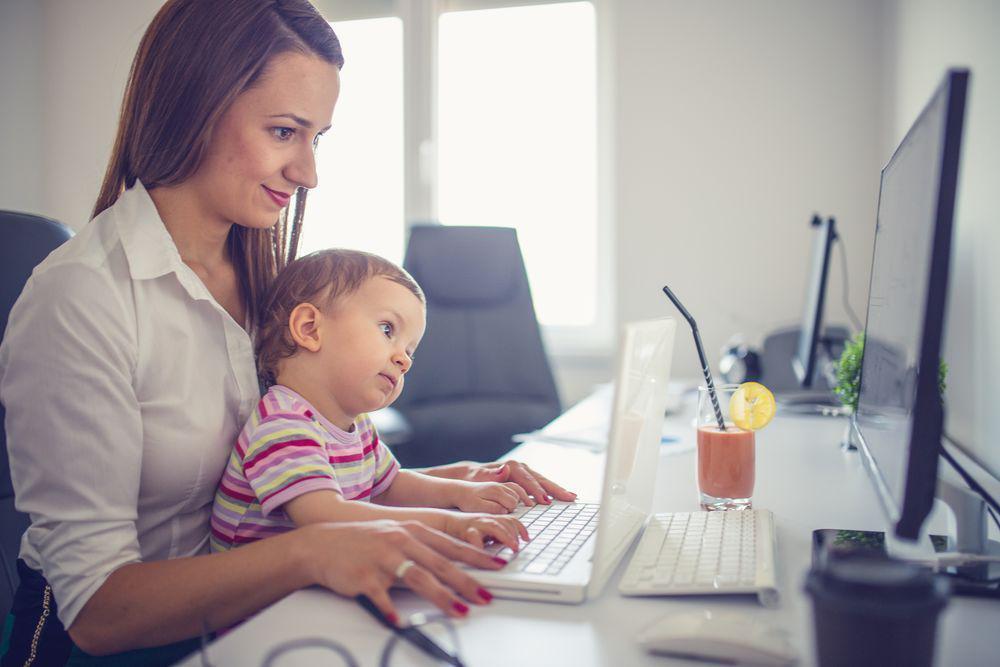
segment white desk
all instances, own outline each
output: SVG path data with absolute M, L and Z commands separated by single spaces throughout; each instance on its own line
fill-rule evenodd
M 753 597 L 621 598 L 616 589 L 630 551 L 599 597 L 577 606 L 495 599 L 488 607 L 474 607 L 468 619 L 458 623 L 463 659 L 470 667 L 497 665 L 616 665 L 691 665 L 695 663 L 645 654 L 634 641 L 637 632 L 667 612 L 712 608 L 737 609 L 768 620 L 790 631 L 804 665 L 814 664 L 811 605 L 801 586 L 810 564 L 811 532 L 817 528 L 882 529 L 882 518 L 858 455 L 840 451 L 839 442 L 845 423 L 840 419 L 780 416 L 758 436 L 755 505 L 773 510 L 777 533 L 778 586 L 783 600 L 776 610 L 763 609 Z M 258 666 L 269 648 L 286 639 L 310 636 L 328 637 L 346 644 L 363 665 L 375 665 L 388 634 L 354 603 L 323 590 L 311 589 L 292 594 L 211 645 L 208 652 L 212 665 Z M 1000 601 L 953 597 L 939 624 L 937 664 L 949 666 L 994 664 L 1000 654 Z M 597 498 L 600 486 L 603 455 L 550 443 L 526 442 L 511 454 L 579 492 L 583 501 Z M 697 511 L 694 451 L 661 456 L 654 511 Z M 338 664 L 333 654 L 302 652 L 286 656 L 281 665 Z M 431 609 L 409 592 L 393 594 L 403 612 Z M 931 530 L 943 532 L 942 516 L 933 515 Z M 201 664 L 196 656 L 182 664 L 195 667 Z

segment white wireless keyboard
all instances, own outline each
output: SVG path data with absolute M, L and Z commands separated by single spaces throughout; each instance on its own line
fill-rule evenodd
M 623 595 L 638 596 L 728 594 L 756 594 L 762 605 L 777 606 L 778 596 L 775 580 L 775 535 L 772 513 L 767 510 L 751 510 L 655 514 L 650 517 L 640 542 L 618 588 Z

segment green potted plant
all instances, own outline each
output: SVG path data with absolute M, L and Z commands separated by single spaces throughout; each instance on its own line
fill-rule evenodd
M 865 341 L 864 332 L 860 332 L 847 342 L 836 366 L 836 373 L 837 383 L 834 392 L 850 414 L 857 410 L 859 395 L 861 368 Z M 938 382 L 940 394 L 943 400 L 946 387 L 947 364 L 942 360 L 939 367 Z M 857 448 L 850 439 L 850 427 L 848 426 L 842 445 L 847 449 L 853 450 Z
M 837 384 L 834 390 L 843 405 L 853 413 L 857 406 L 860 378 L 861 365 L 864 347 L 864 332 L 860 332 L 846 342 L 844 349 L 837 364 L 836 371 Z

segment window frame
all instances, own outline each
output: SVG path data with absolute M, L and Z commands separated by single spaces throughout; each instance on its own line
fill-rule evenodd
M 596 99 L 597 211 L 595 322 L 588 326 L 543 325 L 541 329 L 549 354 L 556 358 L 605 357 L 613 345 L 615 314 L 614 310 L 615 244 L 613 219 L 614 167 L 614 121 L 611 28 L 611 0 L 313 0 L 316 7 L 329 22 L 396 16 L 403 21 L 404 185 L 404 238 L 413 224 L 437 219 L 436 163 L 437 45 L 438 19 L 442 13 L 569 2 L 589 2 L 594 6 L 596 27 Z

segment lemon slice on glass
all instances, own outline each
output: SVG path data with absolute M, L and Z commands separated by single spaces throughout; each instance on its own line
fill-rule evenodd
M 755 382 L 747 382 L 740 385 L 731 397 L 729 404 L 729 412 L 730 418 L 739 429 L 755 431 L 763 428 L 773 419 L 776 409 L 776 405 L 773 393 L 763 385 Z

